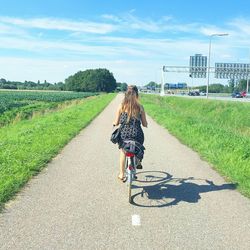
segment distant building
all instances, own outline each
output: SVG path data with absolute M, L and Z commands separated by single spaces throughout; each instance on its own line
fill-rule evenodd
M 190 61 L 189 65 L 190 69 L 189 68 L 190 77 L 195 78 L 206 78 L 207 66 L 207 56 L 202 56 L 202 54 L 195 54 L 194 56 L 190 56 Z

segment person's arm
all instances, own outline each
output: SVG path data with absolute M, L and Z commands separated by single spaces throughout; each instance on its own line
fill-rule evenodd
M 143 106 L 141 106 L 141 120 L 143 127 L 147 127 L 148 125 L 146 118 L 146 116 Z
M 121 112 L 121 105 L 120 105 L 117 110 L 114 121 L 113 122 L 113 126 L 115 126 L 119 125 L 120 116 Z

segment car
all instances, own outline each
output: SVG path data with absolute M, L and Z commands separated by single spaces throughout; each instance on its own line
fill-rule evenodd
M 240 92 L 236 92 L 232 93 L 232 98 L 243 98 L 243 97 Z
M 201 91 L 200 94 L 202 96 L 206 96 L 206 92 Z
M 242 97 L 246 97 L 247 96 L 247 92 L 245 91 L 243 91 L 240 93 Z
M 201 94 L 197 91 L 191 91 L 187 94 L 190 96 L 199 96 Z

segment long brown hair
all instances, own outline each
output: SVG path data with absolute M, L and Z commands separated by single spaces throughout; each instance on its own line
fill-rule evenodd
M 138 90 L 136 86 L 134 85 L 129 85 L 124 97 L 121 108 L 121 112 L 125 112 L 128 114 L 128 118 L 127 121 L 128 123 L 132 116 L 133 117 L 138 118 L 139 114 L 141 110 L 140 105 L 138 99 Z

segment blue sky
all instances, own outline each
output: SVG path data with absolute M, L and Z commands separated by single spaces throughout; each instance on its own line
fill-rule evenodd
M 230 1 L 223 0 L 219 1 L 170 1 L 129 0 L 125 1 L 117 0 L 108 1 L 62 0 L 35 0 L 10 0 L 6 1 L 0 0 L 0 78 L 5 78 L 9 80 L 25 80 L 57 82 L 62 80 L 80 70 L 92 68 L 106 68 L 110 70 L 118 81 L 141 85 L 145 84 L 152 80 L 159 82 L 161 74 L 160 70 L 163 65 L 171 65 L 188 66 L 189 56 L 198 53 L 208 55 L 209 36 L 214 33 L 229 33 L 228 37 L 213 37 L 211 55 L 211 66 L 216 62 L 233 62 L 248 63 L 250 59 L 250 20 L 249 16 L 250 2 L 246 0 Z M 181 82 L 185 81 L 193 85 L 206 83 L 206 79 L 199 79 L 191 81 L 187 74 L 169 73 L 166 77 L 166 82 Z M 211 78 L 211 82 L 220 82 L 216 79 Z

